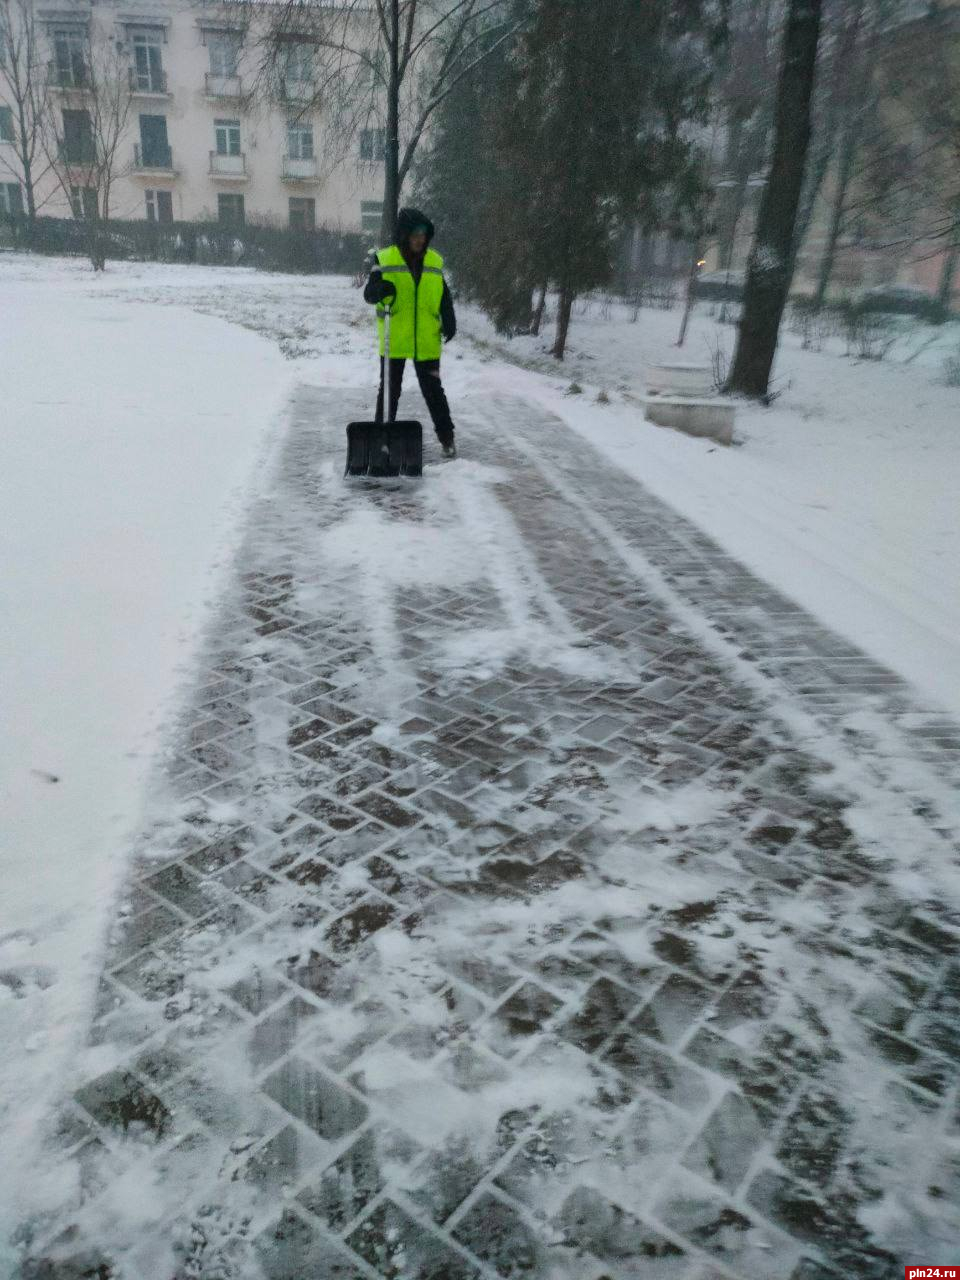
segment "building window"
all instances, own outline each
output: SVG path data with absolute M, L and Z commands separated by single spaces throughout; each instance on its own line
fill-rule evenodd
M 0 217 L 12 218 L 22 216 L 23 210 L 22 192 L 19 183 L 0 182 Z
M 65 109 L 63 113 L 64 129 L 62 150 L 64 159 L 70 164 L 90 164 L 95 162 L 95 151 L 90 113 L 84 109 Z
M 133 87 L 139 91 L 160 93 L 165 92 L 165 82 L 162 65 L 162 53 L 163 33 L 160 29 L 134 33 L 132 42 L 134 59 L 132 75 Z
M 386 130 L 383 128 L 363 129 L 360 136 L 360 157 L 362 161 L 379 163 L 385 159 L 385 148 Z
M 82 188 L 74 186 L 70 188 L 70 199 L 73 215 L 77 220 L 95 221 L 99 215 L 97 192 L 94 187 L 86 187 Z
M 292 229 L 303 231 L 313 231 L 316 225 L 315 214 L 315 199 L 306 197 L 289 197 L 289 224 Z
M 361 227 L 364 232 L 380 232 L 383 207 L 382 201 L 361 201 Z
M 141 140 L 138 162 L 148 168 L 172 168 L 172 153 L 168 141 L 166 116 L 140 114 L 139 121 Z
M 5 106 L 0 106 L 0 142 L 12 143 L 14 141 L 13 122 L 13 117 L 12 108 Z
M 207 35 L 206 42 L 208 47 L 211 75 L 222 77 L 236 77 L 238 73 L 238 62 L 242 39 L 238 32 L 218 32 Z
M 280 51 L 280 63 L 285 81 L 306 84 L 312 83 L 314 75 L 314 46 L 308 43 L 292 41 L 283 45 Z
M 314 147 L 313 128 L 311 124 L 298 121 L 290 121 L 288 125 L 288 156 L 293 159 L 299 159 L 308 160 L 314 158 Z
M 239 156 L 241 152 L 240 120 L 233 120 L 215 119 L 216 154 L 221 155 Z
M 145 191 L 146 205 L 146 216 L 148 221 L 160 223 L 172 223 L 173 217 L 172 192 L 165 190 L 153 190 L 149 189 Z
M 54 56 L 52 69 L 55 83 L 63 87 L 82 87 L 87 83 L 86 34 L 84 30 L 76 28 L 59 28 L 52 31 L 52 40 Z
M 244 198 L 243 194 L 227 193 L 219 193 L 218 198 L 218 219 L 221 225 L 237 228 L 242 228 L 245 220 L 244 205 Z

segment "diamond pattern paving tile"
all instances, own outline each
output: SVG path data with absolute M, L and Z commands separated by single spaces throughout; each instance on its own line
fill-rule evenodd
M 321 1163 L 323 1148 L 312 1135 L 292 1124 L 286 1126 L 256 1151 L 236 1176 L 256 1188 L 257 1196 L 280 1198 L 288 1196 L 293 1187 Z
M 267 1014 L 250 1030 L 247 1042 L 247 1054 L 254 1069 L 259 1070 L 288 1052 L 291 1048 L 309 1029 L 310 1020 L 316 1017 L 319 1011 L 317 1007 L 295 996 Z
M 670 1230 L 713 1256 L 722 1263 L 756 1280 L 788 1280 L 799 1258 L 800 1250 L 771 1230 L 766 1230 L 749 1216 L 712 1193 L 700 1190 L 698 1185 L 678 1183 L 656 1205 L 657 1216 Z
M 484 1030 L 487 1041 L 499 1054 L 508 1057 L 526 1048 L 526 1039 L 539 1033 L 561 1006 L 562 1002 L 545 990 L 532 983 L 525 983 L 496 1009 Z
M 680 1061 L 661 1051 L 634 1030 L 630 1029 L 618 1034 L 603 1053 L 603 1059 L 634 1082 L 643 1084 L 664 1097 L 682 1110 L 700 1111 L 710 1102 L 710 1082 L 705 1075 L 690 1068 Z
M 715 1181 L 729 1191 L 733 1191 L 740 1185 L 760 1150 L 765 1144 L 765 1126 L 758 1112 L 746 1099 L 735 1093 L 727 1094 L 704 1126 L 698 1138 L 687 1151 L 684 1160 L 686 1166 Z
M 126 1133 L 133 1129 L 143 1131 L 157 1140 L 169 1135 L 173 1127 L 173 1116 L 164 1103 L 128 1072 L 111 1072 L 85 1086 L 74 1095 L 77 1102 L 105 1127 L 119 1130 Z
M 496 1197 L 486 1194 L 474 1202 L 470 1211 L 462 1217 L 453 1231 L 454 1238 L 469 1248 L 498 1274 L 505 1277 L 523 1277 L 546 1273 L 547 1263 L 546 1246 L 518 1210 Z
M 318 1234 L 308 1222 L 294 1211 L 287 1209 L 274 1226 L 264 1230 L 256 1240 L 256 1248 L 263 1274 L 270 1280 L 303 1280 L 307 1277 L 322 1277 L 326 1280 L 367 1280 L 367 1274 L 350 1254 L 323 1234 Z
M 674 1280 L 687 1274 L 687 1255 L 685 1249 L 624 1210 L 592 1188 L 579 1187 L 566 1199 L 555 1221 L 567 1242 L 587 1250 L 599 1259 L 615 1267 L 620 1275 L 648 1276 L 652 1280 Z
M 369 1128 L 361 1134 L 350 1148 L 299 1193 L 298 1200 L 309 1213 L 321 1220 L 331 1231 L 340 1232 L 362 1212 L 370 1201 L 383 1189 L 385 1182 L 377 1133 Z
M 204 648 L 111 931 L 88 1046 L 49 1140 L 73 1193 L 22 1228 L 22 1280 L 642 1280 L 889 1280 L 909 1260 L 946 1257 L 956 1242 L 960 915 L 956 881 L 960 727 L 918 705 L 909 689 L 759 580 L 544 410 L 499 394 L 491 383 L 459 404 L 464 460 L 409 485 L 342 484 L 342 422 L 365 409 L 352 393 L 302 386 L 291 401 L 288 437 L 265 486 Z M 357 520 L 409 558 L 399 581 L 357 533 Z M 131 1185 L 154 1187 L 150 1214 L 126 1215 Z M 0 984 L 14 997 L 35 974 L 5 969 Z
M 423 1225 L 412 1218 L 395 1204 L 387 1199 L 347 1237 L 347 1242 L 378 1274 L 388 1278 L 402 1276 L 411 1280 L 477 1280 L 479 1269 L 465 1257 Z
M 323 1073 L 315 1070 L 307 1063 L 297 1058 L 291 1058 L 265 1080 L 263 1087 L 265 1093 L 322 1137 L 332 1141 L 339 1139 L 355 1130 L 367 1115 L 366 1106 Z

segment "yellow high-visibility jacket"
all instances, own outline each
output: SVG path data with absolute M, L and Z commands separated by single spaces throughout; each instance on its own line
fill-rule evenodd
M 399 248 L 393 245 L 377 252 L 376 257 L 384 279 L 392 282 L 398 291 L 391 305 L 390 354 L 392 358 L 411 358 L 415 360 L 432 360 L 440 358 L 442 346 L 441 307 L 444 286 L 442 256 L 428 248 L 425 253 L 421 277 L 417 284 Z M 383 305 L 377 307 L 380 355 L 384 354 Z

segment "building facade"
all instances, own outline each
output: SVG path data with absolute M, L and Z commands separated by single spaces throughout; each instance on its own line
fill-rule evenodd
M 306 229 L 321 226 L 343 231 L 378 231 L 382 205 L 384 132 L 375 123 L 335 137 L 319 91 L 320 65 L 309 27 L 285 33 L 265 74 L 263 26 L 271 7 L 244 3 L 190 3 L 183 0 L 143 0 L 131 7 L 115 0 L 93 0 L 89 3 L 21 9 L 22 21 L 33 23 L 31 60 L 43 106 L 44 141 L 32 170 L 36 212 L 56 216 L 108 214 L 111 218 L 168 221 L 214 221 L 237 226 L 253 221 Z M 13 142 L 19 110 L 9 53 L 0 70 L 0 212 L 16 213 L 26 208 L 23 165 Z M 106 178 L 102 160 L 92 161 L 105 149 L 114 148 Z

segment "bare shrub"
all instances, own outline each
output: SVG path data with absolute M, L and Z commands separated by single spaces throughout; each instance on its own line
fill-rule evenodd
M 722 391 L 726 383 L 729 370 L 729 356 L 719 335 L 714 337 L 710 350 L 711 364 L 714 389 L 718 392 Z

